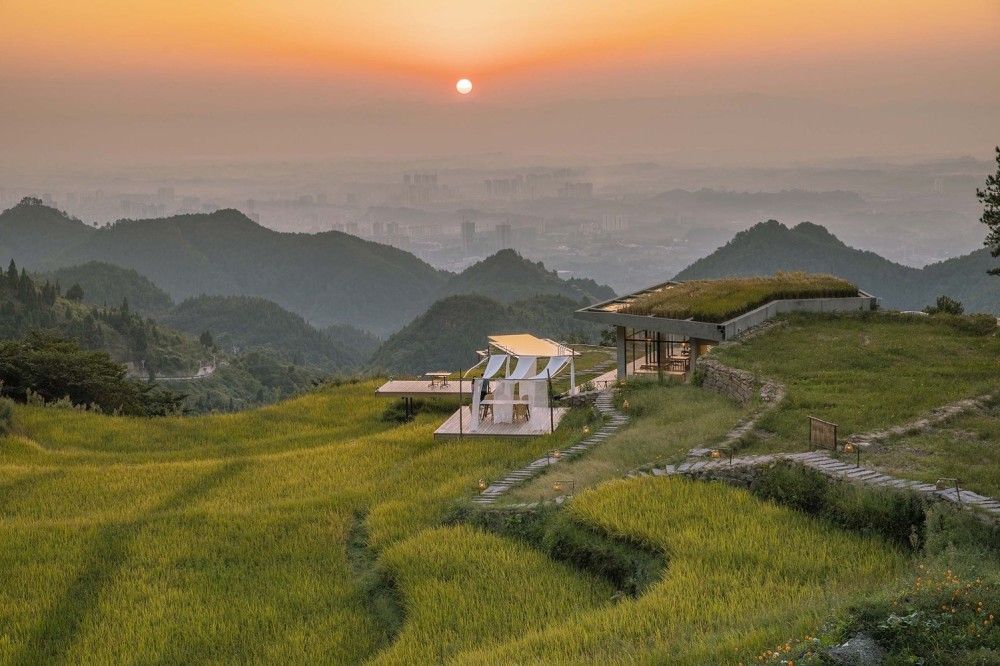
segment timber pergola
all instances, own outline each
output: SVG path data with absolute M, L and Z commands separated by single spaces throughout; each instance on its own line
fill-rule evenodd
M 857 296 L 789 299 L 773 300 L 761 306 L 721 323 L 699 321 L 692 319 L 674 319 L 652 315 L 628 314 L 622 311 L 642 297 L 682 283 L 675 281 L 668 281 L 638 291 L 577 310 L 574 317 L 615 328 L 616 334 L 617 358 L 617 375 L 619 379 L 635 374 L 676 375 L 690 377 L 694 371 L 698 358 L 720 342 L 732 339 L 747 330 L 783 313 L 794 312 L 852 312 L 875 310 L 878 304 L 877 298 L 859 289 Z

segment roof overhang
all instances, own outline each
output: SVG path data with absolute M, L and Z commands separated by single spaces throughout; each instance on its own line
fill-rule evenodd
M 507 354 L 518 357 L 560 357 L 577 355 L 574 351 L 567 346 L 548 339 L 541 339 L 529 334 L 516 334 L 510 335 L 489 336 L 490 345 Z

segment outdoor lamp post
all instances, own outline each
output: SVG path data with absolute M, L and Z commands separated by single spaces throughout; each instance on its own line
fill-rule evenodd
M 861 447 L 854 444 L 848 441 L 843 447 L 843 453 L 849 455 L 855 452 L 856 456 L 856 467 L 860 467 L 860 461 Z
M 937 479 L 935 487 L 938 491 L 942 491 L 948 488 L 948 486 L 953 484 L 956 492 L 956 500 L 961 503 L 960 491 L 958 478 L 944 477 Z
M 727 447 L 721 447 L 710 450 L 709 457 L 714 460 L 720 460 L 724 452 L 728 455 L 729 463 L 732 466 L 733 453 L 732 449 Z
M 562 492 L 564 485 L 567 481 L 558 480 L 553 483 L 553 490 L 558 493 Z M 573 480 L 568 481 L 570 485 L 570 494 L 575 493 L 575 481 Z

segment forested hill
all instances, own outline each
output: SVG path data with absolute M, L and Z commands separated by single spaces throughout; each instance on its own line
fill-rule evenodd
M 180 215 L 163 219 L 123 220 L 95 231 L 49 207 L 24 202 L 0 214 L 0 251 L 22 260 L 19 251 L 32 258 L 30 265 L 39 269 L 53 269 L 97 260 L 136 270 L 179 300 L 204 293 L 260 296 L 274 301 L 319 326 L 348 324 L 384 333 L 404 325 L 431 303 L 449 277 L 407 252 L 334 231 L 317 234 L 279 233 L 258 225 L 237 210 L 222 210 L 207 214 Z
M 245 296 L 201 296 L 186 300 L 162 315 L 161 320 L 168 325 L 194 335 L 209 331 L 216 345 L 230 351 L 235 347 L 244 350 L 268 350 L 286 362 L 313 367 L 328 372 L 351 372 L 364 365 L 381 341 L 374 335 L 348 327 L 338 327 L 332 330 L 320 331 L 310 325 L 302 318 L 265 299 Z
M 39 278 L 58 283 L 66 290 L 74 284 L 80 285 L 83 291 L 82 302 L 98 305 L 117 305 L 127 300 L 132 310 L 146 316 L 158 317 L 174 306 L 171 296 L 144 276 L 132 269 L 126 269 L 108 263 L 95 261 L 80 265 L 62 268 L 40 275 Z
M 849 247 L 821 226 L 807 222 L 789 228 L 772 219 L 739 233 L 723 247 L 695 262 L 676 275 L 676 279 L 681 280 L 735 276 L 770 275 L 780 271 L 800 271 L 830 273 L 855 282 L 860 288 L 881 298 L 884 307 L 898 309 L 919 309 L 932 304 L 939 295 L 948 295 L 963 302 L 967 311 L 1000 314 L 999 281 L 985 273 L 989 264 L 989 253 L 984 250 L 920 269 L 894 263 L 874 253 Z
M 558 295 L 539 296 L 509 304 L 479 295 L 457 295 L 445 298 L 432 305 L 427 312 L 388 339 L 377 351 L 370 362 L 371 368 L 390 372 L 415 374 L 433 370 L 457 370 L 470 368 L 477 360 L 475 352 L 485 347 L 489 335 L 512 334 L 529 331 L 539 337 L 582 342 L 598 342 L 601 327 L 574 318 L 573 313 L 580 306 L 577 302 Z
M 33 268 L 47 270 L 62 283 L 80 279 L 82 270 L 94 285 L 90 291 L 109 296 L 108 302 L 121 302 L 114 287 L 101 276 L 102 268 L 89 262 L 102 262 L 133 269 L 169 294 L 175 302 L 202 294 L 262 297 L 272 301 L 319 327 L 347 325 L 382 335 L 401 328 L 442 296 L 463 293 L 480 293 L 509 303 L 539 294 L 560 294 L 576 300 L 604 300 L 614 292 L 589 280 L 563 280 L 540 264 L 527 261 L 512 251 L 502 252 L 457 275 L 437 270 L 408 252 L 338 232 L 311 234 L 279 233 L 258 225 L 238 211 L 229 210 L 145 220 L 122 220 L 96 230 L 32 199 L 27 200 L 0 214 L 0 260 L 26 253 Z M 146 301 L 153 294 L 130 276 L 127 287 L 136 290 L 137 301 L 154 309 L 160 306 Z M 80 265 L 76 272 L 63 279 L 54 269 Z
M 13 258 L 22 265 L 38 268 L 55 253 L 82 243 L 95 234 L 96 230 L 58 210 L 44 205 L 37 198 L 25 197 L 21 203 L 0 213 L 0 260 L 5 264 Z
M 449 280 L 442 290 L 442 296 L 473 293 L 485 295 L 506 303 L 510 303 L 543 294 L 559 295 L 578 301 L 585 299 L 590 303 L 611 299 L 616 295 L 611 288 L 587 279 L 562 280 L 554 271 L 548 271 L 541 262 L 531 262 L 512 250 L 503 250 L 475 264 Z
M 228 350 L 237 347 L 244 351 L 267 351 L 283 362 L 309 366 L 330 373 L 350 372 L 364 365 L 382 341 L 373 334 L 345 325 L 320 330 L 310 325 L 301 317 L 264 298 L 240 296 L 197 296 L 175 306 L 169 295 L 136 271 L 101 262 L 89 262 L 82 265 L 59 269 L 35 278 L 61 285 L 64 289 L 79 288 L 82 302 L 99 306 L 118 305 L 126 301 L 132 311 L 197 337 L 207 331 L 221 349 Z

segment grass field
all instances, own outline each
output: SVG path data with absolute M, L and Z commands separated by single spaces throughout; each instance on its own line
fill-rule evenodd
M 507 644 L 459 655 L 456 664 L 534 663 L 622 663 L 720 664 L 744 661 L 792 635 L 809 633 L 817 628 L 832 610 L 863 591 L 895 583 L 910 559 L 880 541 L 842 532 L 798 513 L 757 500 L 744 491 L 719 484 L 697 483 L 678 478 L 648 478 L 613 481 L 579 495 L 568 509 L 577 520 L 623 538 L 637 540 L 664 553 L 669 563 L 663 579 L 641 598 L 623 600 L 608 608 L 599 608 L 563 622 L 541 627 Z
M 457 663 L 744 663 L 822 625 L 832 610 L 872 593 L 893 594 L 910 559 L 879 538 L 859 536 L 721 484 L 659 478 L 601 481 L 642 463 L 675 460 L 685 449 L 715 442 L 747 412 L 697 388 L 629 382 L 631 422 L 618 435 L 560 470 L 560 478 L 579 480 L 578 496 L 563 510 L 580 525 L 664 554 L 664 576 L 636 598 L 617 596 L 606 580 L 552 559 L 523 542 L 450 522 L 476 491 L 476 479 L 492 477 L 581 438 L 586 409 L 570 414 L 555 435 L 527 440 L 433 440 L 432 433 L 454 406 L 426 407 L 413 422 L 395 422 L 391 402 L 373 397 L 374 383 L 344 384 L 253 412 L 192 418 L 128 419 L 50 408 L 15 408 L 13 433 L 0 438 L 0 664 L 69 663 Z M 908 421 L 941 404 L 994 389 L 1000 342 L 938 318 L 871 317 L 798 318 L 745 344 L 718 349 L 721 360 L 787 382 L 789 399 L 765 421 L 770 433 L 755 448 L 804 449 L 806 414 L 840 422 L 844 434 Z M 982 463 L 960 473 L 990 489 L 996 483 L 992 449 L 976 450 L 971 441 L 996 442 L 996 406 L 988 413 L 954 419 L 943 432 L 887 441 L 882 462 L 931 476 L 949 468 L 948 453 L 981 454 Z M 403 606 L 401 616 L 384 605 L 393 594 Z M 920 461 L 905 457 L 906 447 L 928 451 Z
M 785 324 L 742 344 L 719 347 L 711 353 L 722 362 L 787 384 L 787 397 L 780 407 L 760 421 L 760 427 L 774 435 L 756 444 L 753 451 L 804 450 L 808 447 L 808 415 L 838 424 L 840 437 L 912 421 L 936 407 L 998 389 L 997 365 L 1000 358 L 1000 340 L 992 331 L 986 335 L 956 318 L 906 316 L 876 313 L 868 316 L 833 316 L 797 315 L 784 318 Z
M 1000 401 L 995 400 L 983 411 L 955 417 L 929 431 L 892 437 L 878 445 L 864 455 L 865 463 L 893 474 L 932 483 L 941 477 L 959 478 L 962 487 L 993 497 L 1000 497 L 1000 405 Z
M 575 428 L 533 440 L 497 442 L 482 440 L 435 442 L 431 435 L 444 413 L 428 412 L 404 426 L 379 420 L 387 402 L 374 398 L 372 383 L 334 388 L 254 412 L 220 416 L 147 420 L 117 418 L 66 410 L 18 407 L 14 418 L 17 435 L 0 439 L 0 663 L 72 662 L 76 663 L 225 662 L 325 662 L 334 654 L 339 662 L 358 663 L 371 656 L 387 640 L 347 562 L 346 540 L 357 520 L 363 520 L 372 546 L 380 550 L 439 522 L 456 499 L 473 493 L 477 478 L 490 477 L 580 436 Z

